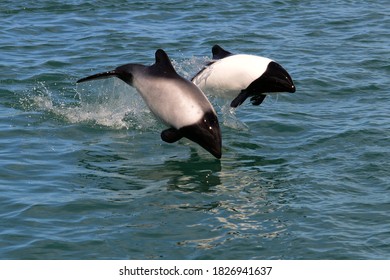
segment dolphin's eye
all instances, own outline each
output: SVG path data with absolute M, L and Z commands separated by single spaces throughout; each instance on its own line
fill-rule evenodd
M 206 125 L 207 123 L 208 122 L 206 118 L 204 118 L 203 121 Z M 212 126 L 209 126 L 208 129 L 211 130 L 212 130 Z

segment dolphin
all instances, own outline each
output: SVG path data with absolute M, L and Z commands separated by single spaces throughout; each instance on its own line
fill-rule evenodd
M 266 93 L 281 92 L 288 92 L 292 93 L 296 91 L 295 86 L 288 72 L 282 66 L 271 59 L 259 56 L 244 54 L 233 54 L 218 45 L 214 45 L 212 49 L 213 59 L 190 80 L 196 85 L 206 92 L 211 92 L 226 98 L 232 99 L 230 106 L 235 108 L 240 105 L 250 96 L 252 105 L 260 105 L 266 97 Z
M 220 159 L 222 154 L 221 149 L 222 142 L 220 129 L 218 119 L 215 110 L 203 92 L 193 83 L 177 74 L 168 56 L 164 50 L 158 49 L 155 53 L 155 62 L 152 66 L 147 66 L 139 64 L 126 64 L 118 67 L 111 71 L 100 73 L 78 80 L 77 83 L 112 77 L 116 77 L 120 79 L 137 90 L 153 114 L 170 128 L 161 131 L 161 139 L 168 143 L 173 143 L 184 137 L 198 144 L 217 158 Z

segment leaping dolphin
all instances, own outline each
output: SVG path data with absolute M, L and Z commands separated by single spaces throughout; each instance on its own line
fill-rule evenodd
M 161 133 L 161 139 L 166 142 L 171 143 L 175 142 L 184 137 L 198 144 L 219 159 L 222 155 L 221 148 L 222 144 L 221 135 L 218 119 L 215 110 L 203 92 L 193 83 L 177 74 L 166 52 L 159 48 L 155 54 L 155 63 L 150 66 L 146 66 L 139 64 L 126 64 L 118 67 L 111 71 L 100 73 L 78 80 L 77 83 L 112 77 L 116 77 L 120 79 L 137 90 L 142 97 L 153 114 L 169 127 Z
M 241 105 L 249 96 L 253 105 L 260 105 L 266 96 L 266 93 L 281 92 L 288 92 L 292 93 L 296 91 L 295 86 L 288 72 L 282 66 L 271 59 L 259 56 L 244 54 L 233 54 L 218 45 L 214 45 L 212 49 L 213 60 L 195 75 L 191 80 L 196 85 L 206 92 L 211 92 L 217 95 L 220 95 L 226 98 L 233 99 L 230 106 L 235 108 Z

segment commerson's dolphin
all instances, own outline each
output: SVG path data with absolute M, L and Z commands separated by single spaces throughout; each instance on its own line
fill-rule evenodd
M 131 86 L 135 87 L 142 97 L 153 114 L 169 127 L 161 133 L 162 140 L 169 143 L 175 142 L 184 137 L 189 139 L 197 143 L 217 158 L 221 158 L 221 148 L 222 142 L 220 129 L 218 119 L 215 111 L 208 99 L 200 89 L 188 80 L 177 74 L 167 54 L 160 49 L 155 52 L 155 63 L 150 66 L 146 66 L 138 64 L 128 64 L 120 66 L 113 70 L 97 74 L 78 80 L 77 83 L 98 79 L 112 77 L 116 77 L 120 79 Z
M 295 92 L 296 88 L 288 72 L 282 66 L 271 59 L 259 56 L 244 54 L 233 54 L 225 50 L 218 45 L 212 47 L 213 60 L 201 70 L 191 79 L 194 84 L 201 88 L 205 92 L 220 95 L 226 98 L 233 99 L 230 105 L 232 107 L 239 107 L 249 96 L 253 105 L 260 105 L 266 96 L 266 93 L 283 92 Z

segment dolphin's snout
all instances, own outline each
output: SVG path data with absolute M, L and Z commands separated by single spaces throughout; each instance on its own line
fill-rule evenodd
M 210 136 L 211 137 L 206 137 L 206 142 L 204 148 L 217 158 L 220 159 L 222 155 L 222 139 L 218 121 L 214 125 L 210 126 L 207 127 Z

